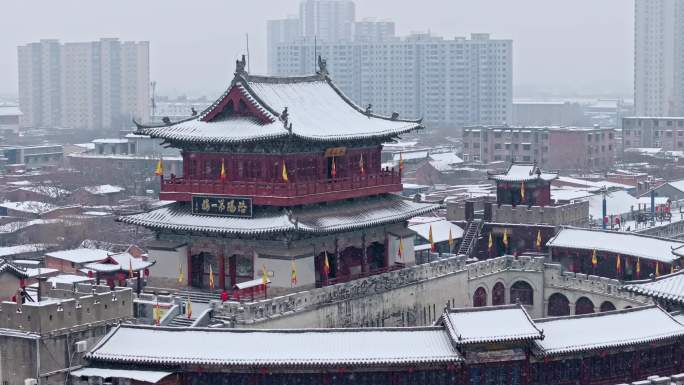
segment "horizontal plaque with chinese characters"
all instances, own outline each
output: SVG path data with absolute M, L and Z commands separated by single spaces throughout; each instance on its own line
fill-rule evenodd
M 334 157 L 340 157 L 345 155 L 346 153 L 346 147 L 336 147 L 334 148 L 330 148 L 326 149 L 325 153 L 325 157 L 327 158 Z
M 192 214 L 234 217 L 240 217 L 251 218 L 253 213 L 252 208 L 252 198 L 227 196 L 215 196 L 193 195 L 192 198 Z

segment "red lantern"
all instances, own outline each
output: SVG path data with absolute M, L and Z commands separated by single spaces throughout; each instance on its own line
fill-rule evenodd
M 93 271 L 91 270 L 90 269 L 87 273 L 87 275 L 89 278 L 93 278 Z
M 150 272 L 148 268 L 145 268 L 144 271 L 144 275 L 147 279 L 148 276 L 149 278 Z
M 125 274 L 120 272 L 120 273 L 117 274 L 117 279 L 120 281 L 124 281 L 126 278 Z

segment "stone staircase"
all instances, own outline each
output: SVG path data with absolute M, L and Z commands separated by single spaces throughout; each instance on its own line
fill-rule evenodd
M 456 253 L 458 255 L 465 255 L 466 257 L 470 257 L 474 254 L 477 249 L 477 243 L 479 235 L 483 225 L 483 221 L 479 219 L 474 219 L 467 223 L 462 240 Z
M 172 319 L 166 326 L 173 327 L 189 327 L 194 323 L 195 319 L 196 318 L 188 318 L 186 314 L 180 314 Z
M 176 293 L 176 297 L 180 298 L 181 300 L 186 301 L 189 297 L 193 303 L 208 303 L 212 300 L 220 300 L 220 292 L 210 292 L 194 290 L 180 290 Z

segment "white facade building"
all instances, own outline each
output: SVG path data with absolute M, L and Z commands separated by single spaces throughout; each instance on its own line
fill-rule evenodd
M 634 84 L 636 116 L 684 116 L 684 57 L 684 1 L 678 0 L 635 0 L 635 75 Z
M 303 37 L 312 39 L 315 37 L 318 41 L 325 42 L 331 42 L 348 41 L 352 40 L 355 17 L 355 5 L 353 1 L 349 0 L 305 0 L 300 3 L 299 14 L 301 28 L 300 30 Z
M 149 42 L 121 42 L 117 39 L 101 39 L 100 41 L 61 44 L 55 40 L 43 40 L 18 47 L 19 87 L 20 105 L 24 114 L 23 127 L 64 127 L 84 129 L 115 129 L 129 127 L 133 118 L 143 121 L 149 121 Z
M 401 117 L 422 117 L 431 124 L 437 126 L 447 126 L 475 124 L 501 124 L 512 120 L 512 40 L 491 40 L 488 34 L 473 34 L 469 40 L 463 37 L 446 39 L 425 34 L 414 34 L 403 38 L 394 38 L 383 41 L 357 41 L 328 43 L 303 39 L 294 42 L 275 44 L 275 55 L 269 57 L 269 67 L 274 75 L 301 75 L 315 73 L 315 57 L 319 55 L 326 59 L 328 69 L 337 86 L 356 103 L 365 106 L 371 103 L 373 111 L 385 114 L 399 113 Z

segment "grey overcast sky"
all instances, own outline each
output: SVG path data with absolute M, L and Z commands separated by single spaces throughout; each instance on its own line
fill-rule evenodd
M 245 33 L 250 34 L 251 72 L 264 72 L 266 67 L 266 20 L 297 14 L 299 0 L 111 0 L 107 1 L 79 0 L 4 0 L 0 6 L 3 20 L 0 24 L 0 94 L 12 95 L 17 93 L 16 46 L 46 38 L 56 38 L 62 41 L 80 41 L 95 40 L 101 37 L 117 37 L 123 40 L 149 40 L 151 47 L 151 78 L 157 81 L 159 93 L 173 95 L 183 94 L 215 96 L 224 89 L 232 74 L 235 59 L 245 50 Z M 400 35 L 416 31 L 426 31 L 446 37 L 463 36 L 478 32 L 490 32 L 493 38 L 513 39 L 515 97 L 524 96 L 533 88 L 537 93 L 584 94 L 617 94 L 630 98 L 632 92 L 633 46 L 633 0 L 356 0 L 357 19 L 369 17 L 395 20 Z

